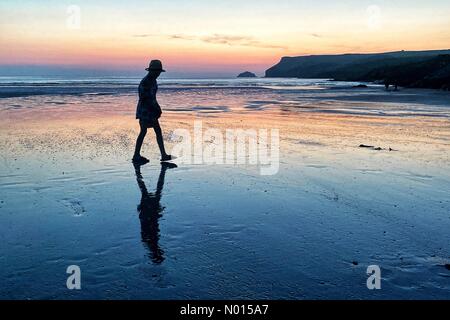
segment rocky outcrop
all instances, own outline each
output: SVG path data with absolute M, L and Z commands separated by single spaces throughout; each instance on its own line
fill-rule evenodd
M 240 78 L 254 78 L 257 76 L 253 73 L 248 71 L 244 71 L 246 72 L 241 73 L 236 77 Z

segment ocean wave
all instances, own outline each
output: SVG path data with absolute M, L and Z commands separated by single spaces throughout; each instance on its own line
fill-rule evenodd
M 40 95 L 100 95 L 135 94 L 139 83 L 140 79 L 136 78 L 101 78 L 79 79 L 36 78 L 30 77 L 0 77 L 0 98 L 22 97 Z M 170 91 L 177 90 L 181 91 L 190 90 L 259 90 L 290 91 L 315 90 L 342 87 L 345 88 L 352 84 L 332 81 L 325 79 L 296 79 L 274 78 L 259 78 L 255 79 L 162 79 L 158 80 L 161 91 Z

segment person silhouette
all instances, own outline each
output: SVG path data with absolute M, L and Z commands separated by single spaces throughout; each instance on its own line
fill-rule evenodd
M 135 148 L 134 154 L 132 159 L 133 163 L 144 164 L 150 161 L 140 154 L 142 145 L 148 128 L 153 128 L 156 135 L 158 145 L 161 155 L 161 162 L 172 160 L 172 156 L 167 154 L 165 150 L 163 137 L 161 128 L 158 120 L 163 112 L 156 98 L 158 87 L 156 80 L 164 70 L 160 60 L 152 60 L 147 69 L 148 73 L 141 81 L 138 88 L 139 96 L 136 112 L 136 119 L 139 119 L 140 128 L 140 132 L 137 138 Z
M 177 164 L 164 162 L 161 164 L 161 168 L 155 192 L 149 192 L 146 186 L 141 173 L 141 164 L 134 164 L 137 182 L 142 195 L 140 203 L 137 207 L 141 228 L 141 237 L 142 241 L 149 250 L 151 260 L 156 264 L 161 264 L 164 260 L 164 252 L 159 245 L 160 232 L 159 225 L 159 220 L 165 208 L 160 204 L 164 182 L 166 170 L 172 168 L 176 168 Z

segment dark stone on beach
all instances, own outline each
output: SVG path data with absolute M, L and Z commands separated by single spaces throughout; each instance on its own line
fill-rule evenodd
M 368 86 L 363 84 L 358 84 L 360 85 L 353 86 L 353 88 L 368 88 Z
M 253 73 L 248 71 L 241 73 L 236 77 L 241 78 L 254 78 L 257 76 Z
M 360 144 L 359 147 L 362 148 L 370 148 L 373 150 L 379 151 L 384 149 L 380 147 L 378 147 L 368 145 Z M 389 149 L 389 151 L 392 151 L 392 149 Z

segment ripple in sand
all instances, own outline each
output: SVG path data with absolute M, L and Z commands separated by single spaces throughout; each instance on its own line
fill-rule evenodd
M 64 199 L 60 201 L 62 202 L 62 204 L 72 211 L 73 215 L 75 216 L 79 216 L 83 215 L 86 211 L 84 207 L 80 201 L 79 200 L 69 199 Z
M 224 112 L 228 112 L 229 110 L 230 109 L 226 106 L 194 106 L 196 107 L 192 107 L 192 111 L 195 111 L 199 113 L 211 113 Z
M 440 290 L 447 293 L 450 288 L 450 282 L 445 281 L 441 278 L 448 278 L 450 274 L 444 265 L 449 261 L 443 257 L 435 256 L 424 257 L 418 256 L 407 255 L 398 257 L 390 256 L 383 257 L 381 264 L 383 277 L 389 285 L 406 290 L 410 290 L 422 288 L 431 288 Z
M 324 146 L 324 144 L 323 143 L 311 140 L 305 140 L 301 139 L 297 141 L 297 144 L 300 144 L 312 146 Z

